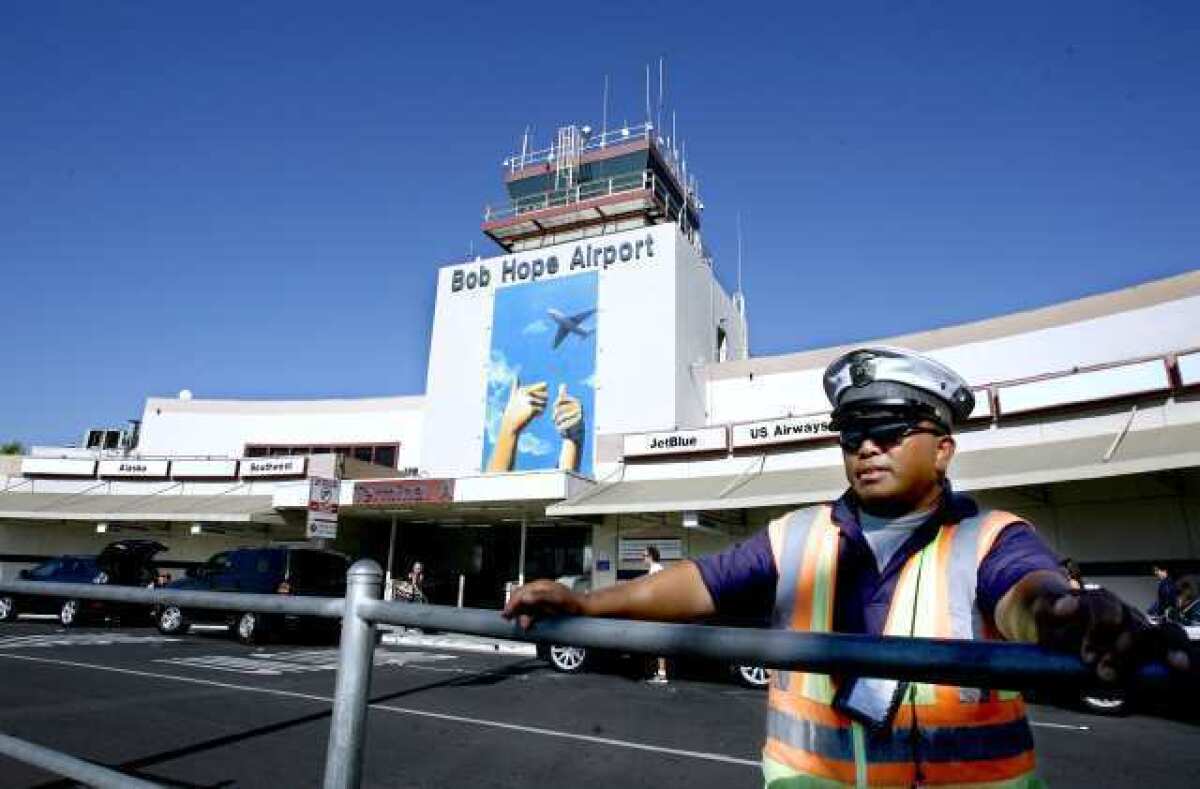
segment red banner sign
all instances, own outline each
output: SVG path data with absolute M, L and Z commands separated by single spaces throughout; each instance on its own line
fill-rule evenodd
M 378 507 L 422 503 L 453 503 L 454 479 L 409 479 L 407 480 L 376 480 L 355 482 L 353 502 L 355 506 Z

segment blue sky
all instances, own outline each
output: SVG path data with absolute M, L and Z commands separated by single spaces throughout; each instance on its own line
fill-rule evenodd
M 1113 289 L 1200 266 L 1200 4 L 1189 2 L 1091 2 L 985 4 L 913 2 L 734 4 L 441 4 L 415 14 L 399 3 L 9 3 L 0 8 L 0 281 L 5 304 L 0 372 L 0 440 L 75 441 L 86 426 L 139 416 L 143 397 L 192 388 L 198 397 L 355 396 L 423 392 L 436 266 L 492 250 L 479 231 L 482 207 L 501 196 L 499 162 L 516 148 L 527 123 L 543 143 L 558 124 L 599 122 L 604 74 L 612 79 L 611 117 L 641 119 L 643 63 L 667 57 L 667 109 L 674 109 L 707 205 L 704 232 L 726 282 L 735 268 L 735 214 L 742 212 L 753 354 L 765 355 L 952 324 Z

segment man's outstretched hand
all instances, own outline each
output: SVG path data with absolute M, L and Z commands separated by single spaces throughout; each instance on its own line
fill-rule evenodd
M 513 591 L 502 612 L 503 617 L 510 620 L 515 618 L 522 629 L 528 629 L 536 619 L 556 615 L 580 615 L 584 613 L 583 598 L 561 584 L 547 580 L 538 580 L 524 585 Z
M 1185 631 L 1173 625 L 1155 626 L 1139 611 L 1126 604 L 1108 590 L 1071 590 L 1056 594 L 1040 594 L 1032 603 L 1032 613 L 1037 626 L 1037 641 L 1044 646 L 1065 651 L 1077 652 L 1084 663 L 1093 668 L 1098 679 L 1109 684 L 1127 678 L 1138 666 L 1148 662 L 1165 660 L 1172 669 L 1183 672 L 1199 667 L 1189 655 L 1190 648 Z

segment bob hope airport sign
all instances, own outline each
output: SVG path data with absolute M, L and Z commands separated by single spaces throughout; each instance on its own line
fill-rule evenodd
M 555 254 L 532 257 L 514 257 L 501 260 L 499 264 L 499 284 L 503 285 L 534 281 L 547 276 L 555 276 L 561 273 L 580 273 L 592 270 L 606 270 L 613 265 L 644 261 L 655 257 L 655 239 L 648 232 L 644 237 L 605 245 L 586 243 L 577 244 L 570 255 L 562 259 Z M 469 291 L 490 287 L 496 279 L 496 273 L 489 263 L 482 263 L 454 269 L 451 275 L 451 292 Z

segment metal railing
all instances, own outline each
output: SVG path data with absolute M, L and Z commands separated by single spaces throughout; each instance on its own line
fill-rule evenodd
M 325 789 L 348 789 L 361 783 L 370 682 L 378 624 L 402 625 L 547 644 L 561 644 L 674 657 L 691 656 L 776 669 L 855 674 L 975 687 L 1024 689 L 1082 687 L 1095 683 L 1090 669 L 1074 656 L 1024 644 L 813 633 L 571 617 L 546 618 L 527 630 L 500 618 L 497 611 L 381 601 L 383 572 L 375 561 L 361 559 L 349 569 L 345 598 L 308 597 L 17 581 L 0 583 L 0 593 L 228 610 L 296 614 L 342 619 L 335 691 L 325 765 Z M 97 786 L 155 786 L 115 770 L 0 734 L 0 754 Z M 1174 689 L 1173 677 L 1163 664 L 1144 666 L 1129 683 L 1138 690 L 1161 693 Z

